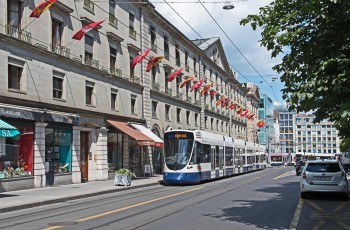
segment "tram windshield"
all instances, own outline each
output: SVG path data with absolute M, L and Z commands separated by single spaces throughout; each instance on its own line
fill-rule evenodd
M 171 132 L 169 133 L 165 133 L 164 138 L 164 148 L 165 162 L 168 168 L 172 170 L 179 170 L 185 167 L 188 162 L 190 159 L 191 154 L 193 147 L 193 142 L 194 142 L 192 133 L 184 132 Z

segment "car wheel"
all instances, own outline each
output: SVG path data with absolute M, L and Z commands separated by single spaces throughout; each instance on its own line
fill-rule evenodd
M 302 192 L 301 195 L 301 199 L 306 199 L 307 198 L 307 194 L 304 192 Z
M 350 194 L 346 193 L 344 194 L 343 195 L 343 200 L 345 201 L 349 200 L 349 195 Z

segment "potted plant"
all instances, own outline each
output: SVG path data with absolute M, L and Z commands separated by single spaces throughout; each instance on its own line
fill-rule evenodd
M 131 171 L 130 170 L 125 168 L 122 168 L 115 171 L 115 174 L 114 185 L 122 185 L 127 186 L 131 185 L 131 180 L 134 175 L 135 178 L 135 174 Z

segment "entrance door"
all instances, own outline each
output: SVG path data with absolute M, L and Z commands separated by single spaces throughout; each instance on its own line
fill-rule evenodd
M 83 181 L 87 181 L 88 179 L 88 166 L 89 148 L 89 132 L 87 132 L 81 131 L 80 136 L 80 161 L 81 179 Z

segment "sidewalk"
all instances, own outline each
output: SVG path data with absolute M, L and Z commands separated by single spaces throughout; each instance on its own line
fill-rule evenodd
M 126 190 L 149 186 L 160 184 L 163 178 L 162 175 L 155 175 L 151 177 L 142 177 L 135 179 L 133 179 L 130 186 L 114 186 L 113 180 L 100 181 L 96 181 L 78 184 L 61 185 L 57 186 L 23 190 L 6 192 L 0 193 L 0 213 L 18 210 L 19 209 L 34 207 L 49 204 L 57 203 L 77 199 L 94 196 Z

